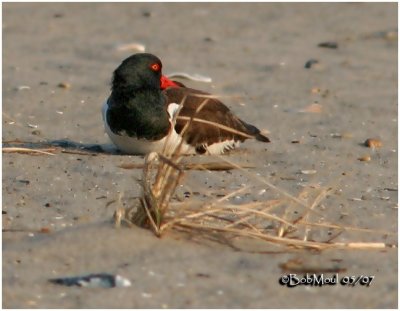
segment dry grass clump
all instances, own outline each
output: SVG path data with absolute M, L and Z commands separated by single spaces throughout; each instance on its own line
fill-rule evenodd
M 317 189 L 305 188 L 299 195 L 295 197 L 275 187 L 275 190 L 282 194 L 283 198 L 239 204 L 228 202 L 231 198 L 247 191 L 255 186 L 244 186 L 221 197 L 216 197 L 205 200 L 188 199 L 182 202 L 175 201 L 171 202 L 175 189 L 182 180 L 184 175 L 183 165 L 179 163 L 182 158 L 178 156 L 169 159 L 155 153 L 151 153 L 146 157 L 142 180 L 143 194 L 137 206 L 122 210 L 116 213 L 116 222 L 126 221 L 128 223 L 150 228 L 158 237 L 169 230 L 174 229 L 195 234 L 213 234 L 218 233 L 224 235 L 225 240 L 240 237 L 252 238 L 286 247 L 307 248 L 322 250 L 331 248 L 364 249 L 376 249 L 388 247 L 385 243 L 375 242 L 333 242 L 344 231 L 357 231 L 371 233 L 391 234 L 387 232 L 345 226 L 317 220 L 321 215 L 315 210 L 333 190 L 329 188 Z M 324 234 L 325 239 L 317 240 L 313 237 L 316 231 L 336 232 L 330 235 Z M 254 182 L 270 186 L 268 182 L 257 177 Z M 292 213 L 293 209 L 303 212 Z
M 338 242 L 334 241 L 341 233 L 351 231 L 377 232 L 372 230 L 350 227 L 323 221 L 323 217 L 317 209 L 331 192 L 332 188 L 323 188 L 317 189 L 310 187 L 306 188 L 295 197 L 272 184 L 267 180 L 248 171 L 224 157 L 220 157 L 221 162 L 216 162 L 210 167 L 206 164 L 187 165 L 179 153 L 180 145 L 173 150 L 166 151 L 162 154 L 152 153 L 145 158 L 142 181 L 143 194 L 138 204 L 127 209 L 119 209 L 115 214 L 115 219 L 117 226 L 123 221 L 131 225 L 136 225 L 149 228 L 158 236 L 172 229 L 183 231 L 194 234 L 202 233 L 217 234 L 223 235 L 225 241 L 239 237 L 250 238 L 285 247 L 308 248 L 321 250 L 332 248 L 361 249 L 372 249 L 389 247 L 385 243 L 352 241 L 348 242 Z M 252 181 L 252 185 L 245 185 L 222 196 L 210 195 L 204 200 L 186 199 L 181 202 L 172 199 L 177 186 L 183 181 L 185 169 L 200 169 L 234 168 L 238 169 Z M 240 204 L 233 204 L 231 198 L 252 190 L 258 185 L 272 189 L 279 194 L 279 198 Z M 393 234 L 388 232 L 378 232 L 387 234 Z M 295 208 L 297 213 L 292 213 Z

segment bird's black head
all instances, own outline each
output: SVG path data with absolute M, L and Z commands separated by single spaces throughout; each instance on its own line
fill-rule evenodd
M 155 89 L 161 89 L 162 64 L 159 58 L 149 53 L 139 53 L 131 56 L 124 60 L 114 72 L 112 83 L 112 91 L 131 91 L 144 88 Z

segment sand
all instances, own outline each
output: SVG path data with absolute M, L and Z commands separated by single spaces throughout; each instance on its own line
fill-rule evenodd
M 395 3 L 310 4 L 268 3 L 247 4 L 217 3 L 208 4 L 132 3 L 120 4 L 4 3 L 3 11 L 3 142 L 19 140 L 25 143 L 19 146 L 36 148 L 41 144 L 62 140 L 83 146 L 111 144 L 104 133 L 100 111 L 104 99 L 108 96 L 111 73 L 120 62 L 135 51 L 123 49 L 124 44 L 139 43 L 162 59 L 165 74 L 180 71 L 212 77 L 212 83 L 183 81 L 190 86 L 226 96 L 224 100 L 239 116 L 269 133 L 272 143 L 245 142 L 242 151 L 229 156 L 256 165 L 249 172 L 266 178 L 275 185 L 294 195 L 306 187 L 334 187 L 334 191 L 318 209 L 320 217 L 338 224 L 376 230 L 372 233 L 356 232 L 340 235 L 336 241 L 372 241 L 397 245 L 397 7 Z M 268 243 L 252 242 L 239 250 L 222 243 L 187 237 L 172 232 L 159 239 L 148 230 L 137 228 L 113 228 L 112 217 L 118 196 L 126 206 L 142 192 L 137 180 L 141 175 L 141 170 L 127 170 L 117 167 L 123 163 L 143 163 L 143 156 L 121 155 L 109 146 L 108 151 L 91 156 L 56 152 L 54 156 L 4 153 L 2 185 L 3 201 L 3 308 L 10 308 L 383 308 L 397 308 L 397 247 L 378 250 L 334 250 L 319 252 L 306 250 L 278 251 Z M 290 288 L 279 284 L 279 278 L 286 274 L 279 265 L 295 259 L 317 267 L 338 265 L 344 270 L 338 276 L 375 276 L 371 286 L 301 286 Z M 188 172 L 185 187 L 196 187 L 200 195 L 205 191 L 230 191 L 255 181 L 238 171 L 226 172 Z M 48 278 L 110 272 L 131 279 L 132 287 L 114 289 L 65 287 L 49 283 Z M 254 189 L 236 200 L 267 200 L 277 196 L 275 190 L 255 184 Z M 373 150 L 362 145 L 368 137 L 382 140 L 382 147 Z M 318 47 L 319 42 L 336 41 L 338 48 Z M 313 59 L 319 61 L 307 69 L 304 64 Z M 359 161 L 363 156 L 370 156 L 370 161 Z

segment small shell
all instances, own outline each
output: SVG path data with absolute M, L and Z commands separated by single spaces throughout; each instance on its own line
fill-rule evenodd
M 57 86 L 57 87 L 65 89 L 69 89 L 71 88 L 71 84 L 66 82 L 60 82 Z
M 321 93 L 321 89 L 318 87 L 314 87 L 311 89 L 311 93 L 313 94 L 317 94 Z
M 309 175 L 314 174 L 318 172 L 315 170 L 302 170 L 300 171 L 302 174 Z
M 20 85 L 22 86 L 18 86 L 16 89 L 19 91 L 23 90 L 27 90 L 31 89 L 31 87 L 26 85 Z
M 145 52 L 145 48 L 146 49 L 144 44 L 138 43 L 137 42 L 135 43 L 121 44 L 116 47 L 116 50 L 119 51 L 132 51 Z
M 365 161 L 366 162 L 371 161 L 371 157 L 368 155 L 364 155 L 366 156 L 359 157 L 358 160 L 361 161 Z
M 302 113 L 321 113 L 322 111 L 322 106 L 321 104 L 313 103 L 304 108 L 297 111 L 297 112 Z
M 381 140 L 377 139 L 370 138 L 368 139 L 364 142 L 365 146 L 366 146 L 370 148 L 379 148 L 383 146 L 381 145 L 383 145 Z

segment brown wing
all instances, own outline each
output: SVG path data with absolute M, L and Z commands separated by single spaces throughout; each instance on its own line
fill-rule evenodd
M 215 98 L 211 98 L 210 94 L 200 91 L 188 88 L 180 87 L 182 88 L 170 88 L 163 91 L 167 98 L 167 104 L 174 103 L 179 104 L 183 104 L 176 121 L 175 130 L 183 135 L 188 143 L 196 147 L 203 146 L 207 146 L 227 140 L 242 141 L 249 138 L 254 138 L 261 141 L 269 142 L 268 138 L 260 134 L 259 129 L 241 120 L 232 113 L 227 106 Z

